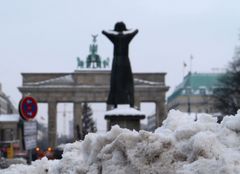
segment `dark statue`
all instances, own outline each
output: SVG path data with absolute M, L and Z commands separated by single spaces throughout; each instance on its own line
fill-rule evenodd
M 90 45 L 89 49 L 90 53 L 87 57 L 86 62 L 86 68 L 101 68 L 101 59 L 99 55 L 97 53 L 98 47 L 96 43 L 96 39 L 98 35 L 92 35 L 93 39 L 93 44 Z
M 117 22 L 115 25 L 113 33 L 111 30 L 110 32 L 102 31 L 103 34 L 113 43 L 114 47 L 114 56 L 112 66 L 111 77 L 111 81 L 110 92 L 108 97 L 107 104 L 111 104 L 112 106 L 113 104 L 116 109 L 118 104 L 130 104 L 130 107 L 134 107 L 134 90 L 133 77 L 130 63 L 128 55 L 129 43 L 138 32 L 138 30 L 135 30 L 131 32 L 127 30 L 125 24 L 122 22 Z
M 104 69 L 109 67 L 110 58 L 102 59 L 100 56 L 97 52 L 98 50 L 98 45 L 96 44 L 98 35 L 92 35 L 93 41 L 92 39 L 92 44 L 90 44 L 89 51 L 89 53 L 87 57 L 86 56 L 86 61 L 84 61 L 78 57 L 76 58 L 77 62 L 77 70 L 80 69 L 85 69 L 83 68 L 92 69 L 99 69 L 104 68 Z

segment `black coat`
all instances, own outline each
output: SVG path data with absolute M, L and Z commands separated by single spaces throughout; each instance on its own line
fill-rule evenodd
M 113 43 L 114 47 L 114 56 L 113 60 L 112 65 L 110 88 L 110 92 L 108 97 L 107 104 L 111 104 L 115 106 L 116 108 L 117 104 L 130 104 L 131 107 L 134 107 L 134 88 L 133 77 L 130 63 L 128 55 L 128 50 L 130 41 L 131 41 L 136 34 L 137 34 L 138 30 L 136 30 L 131 33 L 124 34 L 120 32 L 116 34 L 109 33 L 105 31 L 101 32 Z

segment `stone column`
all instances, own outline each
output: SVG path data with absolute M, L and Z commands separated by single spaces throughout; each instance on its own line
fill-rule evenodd
M 106 104 L 106 110 L 108 111 L 113 109 L 113 106 L 108 104 Z
M 74 133 L 74 138 L 75 140 L 79 140 L 82 139 L 82 107 L 81 102 L 75 102 L 74 105 L 74 121 L 73 125 L 74 124 L 73 128 L 74 130 L 73 129 Z
M 113 106 L 106 103 L 106 111 L 109 111 L 113 109 Z M 107 131 L 110 130 L 110 122 L 111 121 L 107 120 L 106 119 Z
M 154 102 L 156 103 L 156 127 L 157 127 L 161 126 L 163 121 L 166 117 L 165 106 L 164 102 L 158 101 Z
M 51 102 L 48 102 L 48 145 L 52 147 L 56 147 L 57 143 L 57 102 L 53 101 L 49 101 Z
M 134 107 L 139 110 L 141 109 L 140 104 L 141 104 L 139 98 L 137 97 L 135 97 L 135 103 L 134 101 L 135 105 L 134 103 L 135 106 Z

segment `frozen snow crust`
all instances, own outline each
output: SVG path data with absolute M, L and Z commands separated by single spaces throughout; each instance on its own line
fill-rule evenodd
M 48 160 L 44 158 L 35 162 L 31 166 L 23 165 L 13 165 L 9 168 L 4 170 L 0 170 L 0 174 L 42 174 L 46 173 L 55 174 L 130 174 L 207 174 L 240 174 L 240 112 L 234 116 L 226 116 L 221 124 L 216 123 L 217 120 L 210 115 L 204 114 L 198 115 L 198 118 L 176 111 L 172 110 L 168 115 L 167 119 L 163 122 L 163 126 L 159 128 L 153 133 L 142 131 L 138 132 L 120 128 L 116 125 L 110 131 L 105 134 L 88 134 L 84 141 L 66 145 L 64 151 L 62 160 Z

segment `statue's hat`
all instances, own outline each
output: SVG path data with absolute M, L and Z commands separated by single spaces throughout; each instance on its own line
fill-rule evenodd
M 117 22 L 114 27 L 114 31 L 120 32 L 124 31 L 128 31 L 128 29 L 126 29 L 126 26 L 124 22 Z

